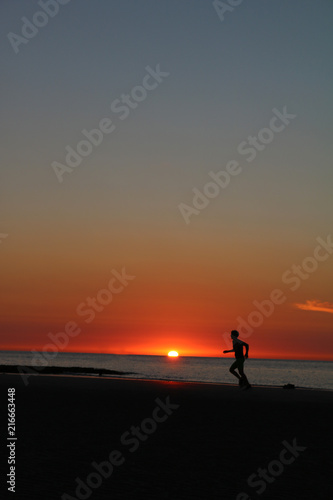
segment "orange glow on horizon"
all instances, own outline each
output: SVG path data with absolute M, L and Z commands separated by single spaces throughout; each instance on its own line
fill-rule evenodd
M 122 349 L 112 348 L 106 349 L 102 346 L 98 347 L 86 345 L 81 347 L 76 346 L 70 347 L 65 350 L 59 350 L 59 352 L 72 353 L 112 354 L 119 355 L 136 355 L 159 356 L 165 356 L 166 349 L 162 347 L 153 349 L 139 347 L 135 348 Z M 288 353 L 281 351 L 277 352 L 271 351 L 260 351 L 252 349 L 249 355 L 249 360 L 254 359 L 290 360 L 329 361 L 333 361 L 331 354 L 316 353 L 312 355 L 306 352 L 292 352 Z M 205 350 L 201 349 L 192 349 L 184 348 L 181 352 L 181 357 L 214 357 L 224 359 L 233 359 L 233 353 L 225 354 L 219 349 L 214 350 L 210 349 Z M 30 346 L 24 345 L 12 346 L 0 345 L 0 350 L 7 351 L 14 351 L 31 352 Z M 39 352 L 43 352 L 43 345 L 35 345 L 34 349 Z M 178 357 L 176 356 L 169 356 L 168 352 L 168 357 Z

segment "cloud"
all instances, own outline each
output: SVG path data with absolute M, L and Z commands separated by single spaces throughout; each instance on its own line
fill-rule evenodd
M 307 300 L 305 304 L 301 304 L 297 303 L 293 305 L 300 309 L 308 311 L 314 311 L 325 312 L 333 314 L 333 303 L 325 302 L 321 302 L 317 300 Z

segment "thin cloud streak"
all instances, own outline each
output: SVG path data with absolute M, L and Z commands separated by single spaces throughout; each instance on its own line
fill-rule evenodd
M 297 308 L 308 311 L 314 311 L 325 312 L 333 314 L 333 304 L 328 302 L 321 302 L 317 300 L 307 300 L 305 304 L 300 304 L 298 303 L 294 304 Z

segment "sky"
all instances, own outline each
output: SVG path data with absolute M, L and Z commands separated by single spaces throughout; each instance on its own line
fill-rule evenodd
M 1 211 L 0 238 L 1 290 L 0 349 L 9 350 L 92 352 L 127 354 L 165 354 L 173 348 L 181 355 L 220 356 L 229 346 L 230 331 L 235 328 L 250 346 L 250 357 L 267 358 L 333 360 L 333 344 L 332 109 L 332 27 L 333 5 L 330 0 L 253 0 L 225 8 L 223 2 L 166 0 L 24 1 L 4 0 L 0 5 L 2 78 L 1 135 L 3 140 L 1 168 Z

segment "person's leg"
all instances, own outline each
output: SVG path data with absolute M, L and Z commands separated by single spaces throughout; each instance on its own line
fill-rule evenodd
M 240 360 L 238 366 L 238 370 L 240 374 L 242 380 L 244 384 L 245 385 L 249 385 L 248 379 L 247 378 L 244 372 L 243 366 L 244 364 L 244 360 Z
M 234 370 L 238 367 L 238 363 L 237 360 L 230 366 L 229 370 L 231 374 L 232 374 L 240 380 L 241 379 L 240 375 Z

